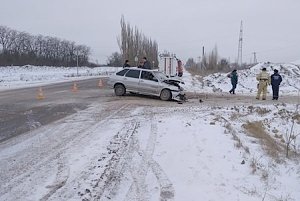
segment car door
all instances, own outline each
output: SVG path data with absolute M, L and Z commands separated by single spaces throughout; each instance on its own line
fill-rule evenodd
M 139 85 L 140 71 L 142 70 L 136 69 L 130 69 L 125 75 L 123 79 L 123 82 L 127 91 L 131 91 L 138 92 Z
M 153 74 L 152 72 L 148 71 L 141 70 L 141 76 L 139 84 L 139 92 L 145 94 L 157 95 L 159 90 L 158 89 L 159 84 L 157 79 Z

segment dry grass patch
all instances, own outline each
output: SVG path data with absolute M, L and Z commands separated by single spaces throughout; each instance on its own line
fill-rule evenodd
M 245 124 L 243 124 L 243 128 L 253 137 L 258 139 L 260 142 L 263 148 L 266 152 L 267 154 L 273 158 L 278 162 L 280 161 L 279 158 L 280 154 L 283 153 L 284 150 L 282 146 L 276 143 L 275 139 L 272 138 L 265 129 L 263 124 L 261 121 L 257 121 L 255 122 L 248 122 Z
M 250 151 L 248 147 L 243 145 L 243 144 L 239 137 L 238 136 L 237 132 L 234 130 L 230 123 L 227 122 L 225 126 L 226 130 L 227 128 L 228 134 L 229 132 L 232 136 L 234 141 L 236 141 L 234 145 L 237 148 L 242 148 L 244 149 L 246 153 L 250 154 Z
M 300 114 L 296 113 L 298 114 L 296 114 L 292 117 L 293 121 L 294 119 L 296 123 L 299 124 L 300 124 Z
M 242 116 L 238 113 L 233 113 L 230 117 L 231 122 L 232 121 L 236 121 L 235 120 L 239 119 L 240 116 Z
M 261 108 L 259 107 L 254 110 L 260 115 L 264 115 L 272 111 L 270 110 L 265 108 Z

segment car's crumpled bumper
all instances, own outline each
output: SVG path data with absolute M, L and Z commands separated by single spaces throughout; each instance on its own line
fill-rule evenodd
M 182 101 L 186 101 L 186 96 L 184 92 L 185 91 L 172 91 L 172 98 L 173 100 Z

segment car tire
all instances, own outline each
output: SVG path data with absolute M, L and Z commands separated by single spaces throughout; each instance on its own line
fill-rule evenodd
M 126 92 L 126 87 L 125 89 L 124 85 L 120 84 L 118 84 L 114 87 L 115 95 L 119 96 L 123 96 Z
M 171 91 L 168 89 L 164 89 L 161 91 L 160 98 L 161 100 L 166 101 L 170 100 L 172 96 Z

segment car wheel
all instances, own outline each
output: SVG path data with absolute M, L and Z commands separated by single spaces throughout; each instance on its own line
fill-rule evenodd
M 167 89 L 163 89 L 161 92 L 160 97 L 160 99 L 165 101 L 170 100 L 172 95 L 170 90 Z
M 126 92 L 126 90 L 124 86 L 125 85 L 120 84 L 118 84 L 114 87 L 115 95 L 119 96 L 123 96 Z

